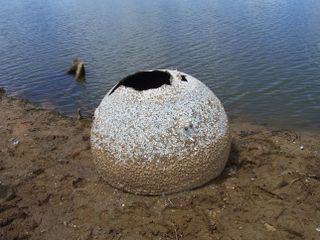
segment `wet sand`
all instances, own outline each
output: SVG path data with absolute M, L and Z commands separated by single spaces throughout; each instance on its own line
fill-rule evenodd
M 233 141 L 231 154 L 226 169 L 219 178 L 198 189 L 171 195 L 152 197 L 124 193 L 109 186 L 98 176 L 92 161 L 89 142 L 91 120 L 71 118 L 63 116 L 53 111 L 45 110 L 21 99 L 9 98 L 0 92 L 0 239 L 120 239 L 124 240 L 157 239 L 320 239 L 320 135 L 303 133 L 298 133 L 292 130 L 276 129 L 244 122 L 231 123 Z

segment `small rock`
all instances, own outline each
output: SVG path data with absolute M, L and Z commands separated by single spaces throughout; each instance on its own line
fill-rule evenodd
M 9 140 L 14 146 L 15 144 L 15 146 L 19 144 L 21 142 L 16 138 L 12 138 Z
M 58 159 L 57 162 L 61 164 L 66 164 L 69 162 L 67 160 L 63 159 Z
M 276 231 L 276 228 L 271 225 L 267 223 L 265 223 L 264 226 L 266 227 L 267 231 L 272 231 L 272 232 Z
M 304 150 L 304 146 L 302 144 L 300 147 L 300 150 Z

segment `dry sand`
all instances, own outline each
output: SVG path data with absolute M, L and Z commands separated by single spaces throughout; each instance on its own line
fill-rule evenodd
M 232 123 L 233 146 L 227 167 L 218 179 L 198 189 L 171 195 L 154 197 L 140 196 L 122 192 L 111 187 L 98 176 L 93 164 L 90 150 L 89 137 L 91 121 L 69 118 L 52 111 L 42 109 L 25 101 L 7 97 L 0 92 L 0 234 L 0 239 L 120 239 L 124 240 L 157 239 L 320 239 L 320 135 L 297 133 L 292 130 L 278 130 L 263 126 L 246 123 Z M 304 144 L 304 150 L 300 149 L 300 144 Z

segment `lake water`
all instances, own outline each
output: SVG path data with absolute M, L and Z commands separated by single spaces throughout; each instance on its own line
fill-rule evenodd
M 320 129 L 320 0 L 154 0 L 97 0 L 93 1 L 75 0 L 0 0 L 0 87 L 4 87 L 9 94 L 21 96 L 68 114 L 74 114 L 79 107 L 87 112 L 92 111 L 111 87 L 119 80 L 125 76 L 139 70 L 155 68 L 176 68 L 196 77 L 208 85 L 222 101 L 230 117 L 240 117 L 284 127 L 309 128 Z M 71 76 L 66 75 L 65 71 L 72 59 L 77 56 L 85 61 L 87 73 L 85 83 L 76 82 Z

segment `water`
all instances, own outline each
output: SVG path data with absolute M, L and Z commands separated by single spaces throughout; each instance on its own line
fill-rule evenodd
M 123 77 L 138 70 L 156 68 L 176 68 L 191 74 L 207 84 L 222 101 L 228 113 L 231 117 L 242 117 L 283 127 L 309 128 L 320 129 L 320 0 L 314 0 L 160 0 L 97 0 L 93 1 L 77 0 L 57 0 L 53 1 L 39 0 L 0 0 L 0 86 L 5 88 L 10 95 L 18 95 L 68 114 L 74 114 L 78 107 L 87 112 L 92 111 L 111 87 Z M 65 74 L 66 69 L 75 55 L 85 60 L 87 73 L 85 83 L 76 82 L 72 77 Z

